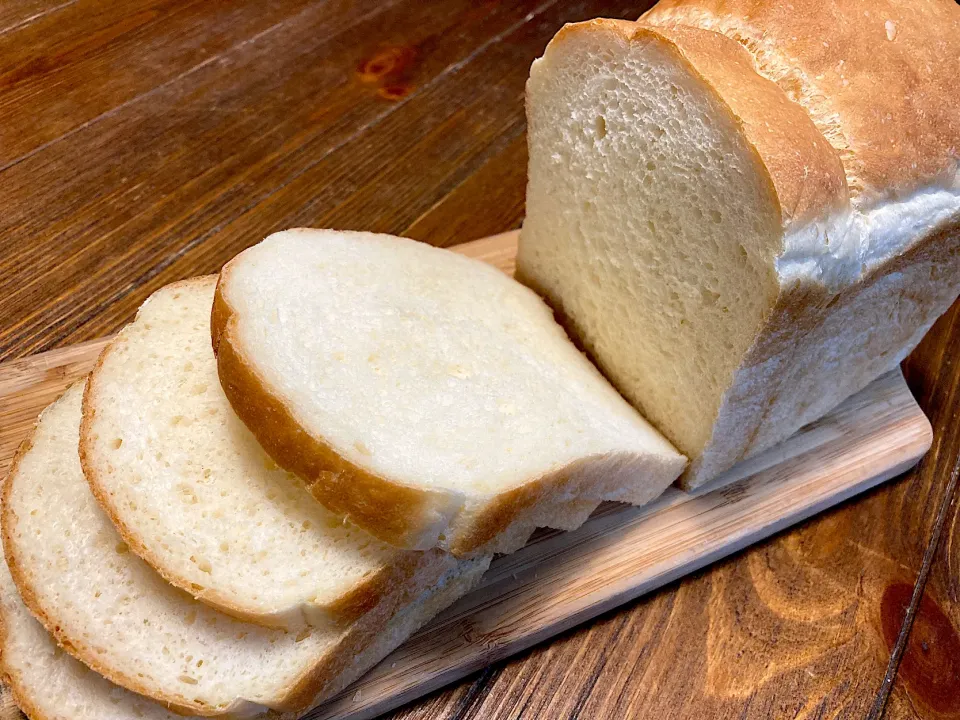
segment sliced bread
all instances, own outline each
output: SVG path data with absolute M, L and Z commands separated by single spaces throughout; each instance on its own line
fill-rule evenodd
M 566 336 L 549 309 L 533 292 L 479 261 L 410 240 L 367 233 L 298 229 L 275 234 L 239 255 L 223 268 L 214 305 L 212 332 L 222 387 L 237 413 L 279 465 L 300 474 L 318 500 L 385 541 L 406 548 L 442 547 L 458 555 L 511 551 L 522 545 L 536 526 L 575 528 L 604 499 L 643 504 L 658 496 L 679 474 L 686 460 L 618 395 Z
M 681 484 L 696 488 L 740 460 L 781 441 L 899 363 L 960 292 L 960 132 L 956 80 L 960 72 L 960 10 L 952 0 L 917 2 L 870 0 L 792 5 L 751 0 L 670 0 L 658 3 L 639 23 L 600 19 L 563 28 L 532 67 L 527 87 L 529 158 L 527 209 L 517 257 L 517 277 L 543 295 L 615 386 L 692 461 Z
M 19 708 L 32 720 L 175 720 L 182 717 L 143 697 L 114 685 L 60 649 L 46 630 L 30 613 L 21 600 L 5 561 L 0 557 L 0 671 Z
M 269 626 L 290 627 L 352 622 L 389 593 L 405 595 L 409 585 L 443 573 L 449 561 L 439 550 L 424 552 L 401 551 L 379 541 L 314 502 L 300 480 L 275 465 L 232 410 L 221 389 L 210 341 L 210 319 L 216 276 L 176 282 L 152 294 L 135 318 L 104 351 L 86 386 L 80 441 L 81 464 L 92 491 L 128 545 L 170 582 L 208 604 L 241 619 Z
M 345 629 L 313 628 L 285 631 L 240 622 L 204 605 L 169 584 L 129 550 L 95 500 L 83 476 L 77 450 L 83 388 L 79 383 L 43 413 L 33 437 L 25 442 L 4 489 L 2 519 L 4 548 L 9 567 L 25 604 L 66 650 L 114 683 L 164 703 L 179 713 L 212 716 L 250 717 L 265 714 L 293 715 L 341 688 L 390 651 L 412 631 L 472 586 L 485 568 L 489 559 L 449 563 L 449 570 L 422 593 L 383 602 Z

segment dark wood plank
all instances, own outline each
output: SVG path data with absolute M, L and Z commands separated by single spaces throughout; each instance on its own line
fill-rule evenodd
M 562 20 L 541 23 L 531 45 L 516 47 L 498 41 L 503 33 L 524 25 L 537 3 L 481 3 L 457 0 L 430 6 L 412 1 L 398 3 L 351 26 L 322 12 L 252 42 L 170 85 L 77 132 L 63 148 L 51 147 L 0 173 L 0 202 L 12 211 L 0 219 L 0 235 L 12 250 L 0 257 L 0 274 L 17 274 L 19 282 L 0 309 L 0 356 L 4 358 L 105 334 L 124 322 L 148 292 L 171 278 L 213 270 L 238 249 L 291 222 L 263 201 L 313 169 L 312 180 L 335 165 L 340 177 L 325 176 L 341 193 L 356 186 L 358 172 L 381 174 L 382 166 L 404 160 L 381 149 L 390 142 L 403 142 L 427 153 L 431 146 L 417 141 L 440 128 L 471 133 L 493 110 L 475 120 L 464 117 L 459 105 L 477 93 L 460 80 L 471 75 L 483 90 L 499 88 L 482 72 L 474 72 L 478 47 L 509 49 L 482 67 L 487 74 L 500 72 L 494 61 L 526 64 L 512 71 L 515 84 L 506 111 L 510 123 L 522 122 L 522 107 L 517 101 L 526 67 Z M 228 237 L 223 228 L 244 212 L 259 222 L 250 235 Z M 383 54 L 399 47 L 415 50 L 407 67 L 380 67 Z M 396 207 L 404 207 L 396 188 L 381 186 L 375 195 Z M 384 98 L 383 87 L 395 88 L 400 80 L 412 89 L 405 98 Z M 433 88 L 437 102 L 430 106 L 409 101 Z M 405 158 L 416 166 L 443 160 L 437 154 Z M 406 122 L 384 122 L 401 109 L 407 110 Z M 446 163 L 435 172 L 455 174 L 464 170 Z M 449 117 L 458 113 L 467 126 L 450 125 Z M 420 187 L 409 176 L 402 181 L 410 188 Z M 311 196 L 302 194 L 295 202 L 304 206 Z M 483 142 L 473 142 L 473 152 L 483 152 Z M 365 151 L 362 160 L 354 157 L 358 145 Z
M 489 235 L 502 229 L 517 226 L 524 214 L 527 155 L 526 136 L 522 133 L 510 140 L 503 149 L 488 159 L 465 180 L 450 191 L 403 230 L 402 235 L 444 247 L 456 244 L 464 238 Z
M 919 589 L 906 584 L 892 584 L 885 589 L 880 608 L 881 627 L 886 644 L 892 649 L 903 646 L 886 706 L 887 717 L 917 719 L 960 719 L 960 490 L 957 476 L 960 472 L 960 426 L 956 411 L 960 404 L 960 374 L 958 370 L 958 350 L 960 346 L 960 307 L 956 307 L 938 322 L 906 364 L 909 380 L 920 396 L 926 413 L 934 420 L 935 444 L 925 462 L 931 473 L 952 489 L 931 512 L 941 519 L 936 534 L 929 539 L 930 562 Z
M 312 4 L 310 0 L 246 0 L 242 2 L 210 3 L 197 0 L 130 0 L 120 3 L 110 0 L 81 0 L 41 16 L 13 32 L 0 34 L 0 169 L 147 92 L 215 61 L 220 54 L 254 37 L 276 31 L 283 22 L 297 22 L 297 16 Z M 349 3 L 323 2 L 331 15 L 349 16 Z

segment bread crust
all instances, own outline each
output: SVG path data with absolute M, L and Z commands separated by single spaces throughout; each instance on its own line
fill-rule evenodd
M 710 87 L 717 98 L 728 107 L 767 173 L 780 209 L 781 223 L 785 226 L 793 223 L 815 221 L 836 212 L 849 201 L 843 167 L 837 154 L 801 107 L 789 101 L 777 85 L 754 72 L 752 58 L 742 46 L 717 33 L 688 27 L 648 28 L 640 26 L 635 31 L 635 40 L 649 34 L 669 41 L 688 63 L 690 68 Z
M 957 172 L 957 148 L 960 144 L 960 120 L 955 101 L 960 92 L 960 9 L 953 0 L 846 0 L 829 3 L 807 0 L 780 3 L 769 0 L 662 0 L 640 19 L 647 24 L 695 26 L 725 34 L 748 48 L 755 57 L 756 71 L 776 82 L 790 99 L 804 107 L 841 156 L 851 188 L 878 199 L 908 193 L 918 186 L 945 180 Z
M 702 485 L 730 466 L 770 447 L 784 437 L 820 417 L 849 396 L 861 390 L 882 373 L 893 369 L 913 349 L 936 318 L 949 307 L 955 296 L 951 291 L 950 278 L 960 277 L 960 218 L 959 214 L 919 237 L 903 252 L 876 266 L 861 279 L 836 293 L 821 284 L 810 281 L 783 289 L 767 322 L 738 369 L 738 375 L 776 363 L 776 371 L 768 372 L 763 394 L 762 411 L 747 418 L 725 418 L 724 405 L 736 403 L 745 394 L 758 392 L 757 388 L 735 381 L 721 407 L 720 420 L 714 427 L 713 436 L 700 457 L 696 458 L 679 480 L 680 487 L 690 490 Z M 787 429 L 774 416 L 782 397 L 792 389 L 804 361 L 793 356 L 786 350 L 809 342 L 838 307 L 856 307 L 874 286 L 899 274 L 905 278 L 899 285 L 898 294 L 887 298 L 891 306 L 898 305 L 902 297 L 926 306 L 925 315 L 915 324 L 891 326 L 885 343 L 898 352 L 875 358 L 874 365 L 838 378 L 813 378 L 814 387 L 805 392 L 810 405 L 794 408 L 795 416 Z
M 398 553 L 391 563 L 378 571 L 357 581 L 350 590 L 328 604 L 304 604 L 288 607 L 269 614 L 252 611 L 235 603 L 232 599 L 212 589 L 199 587 L 174 572 L 169 572 L 162 561 L 142 539 L 135 528 L 130 526 L 116 509 L 104 483 L 95 458 L 94 435 L 98 385 L 104 363 L 120 344 L 128 341 L 122 330 L 103 350 L 88 378 L 84 394 L 79 448 L 80 460 L 84 475 L 99 505 L 110 518 L 120 535 L 130 548 L 171 584 L 183 590 L 198 600 L 237 619 L 266 627 L 283 628 L 296 627 L 315 614 L 316 608 L 325 611 L 334 623 L 344 626 L 354 621 L 373 608 L 388 594 L 401 592 L 418 572 L 434 567 L 438 575 L 443 564 L 439 553 Z M 172 283 L 170 288 L 214 284 L 218 276 L 203 276 Z
M 949 187 L 958 169 L 956 148 L 960 143 L 960 120 L 955 105 L 960 86 L 960 9 L 951 0 L 924 0 L 911 3 L 855 0 L 825 5 L 807 0 L 787 6 L 763 0 L 663 0 L 640 19 L 661 33 L 690 38 L 692 32 L 728 38 L 742 47 L 741 83 L 762 75 L 789 104 L 807 115 L 823 144 L 828 141 L 848 183 L 833 205 L 822 200 L 826 218 L 843 213 L 851 204 L 865 207 L 939 182 Z M 734 463 L 763 450 L 819 416 L 893 366 L 915 346 L 922 330 L 950 305 L 952 297 L 930 278 L 918 278 L 915 287 L 900 287 L 899 293 L 927 309 L 916 318 L 917 325 L 889 320 L 888 347 L 897 351 L 885 365 L 874 361 L 828 378 L 804 373 L 788 349 L 808 347 L 812 341 L 844 343 L 842 339 L 816 335 L 832 313 L 857 305 L 876 284 L 918 266 L 940 268 L 940 284 L 953 285 L 960 274 L 960 209 L 938 225 L 905 240 L 887 259 L 867 268 L 851 282 L 832 288 L 816 278 L 779 279 L 780 291 L 721 404 L 711 440 L 679 480 L 684 489 L 697 487 Z M 805 167 L 776 161 L 776 149 L 760 142 L 764 136 L 749 132 L 749 124 L 743 128 L 771 174 L 782 207 L 790 206 L 791 190 L 806 180 Z M 782 419 L 785 398 L 798 379 L 807 383 L 810 397 L 800 398 L 789 426 Z M 739 405 L 760 392 L 760 411 L 751 415 L 736 412 Z M 784 123 L 784 116 L 770 114 L 766 102 L 753 110 L 772 124 Z M 762 370 L 764 364 L 777 366 L 759 383 L 738 381 Z M 784 215 L 785 230 L 812 218 Z M 717 87 L 727 100 L 736 97 L 736 83 Z M 818 156 L 804 140 L 797 146 L 803 159 Z M 882 83 L 868 81 L 870 77 L 883 77 Z
M 23 714 L 31 720 L 52 720 L 51 716 L 44 713 L 28 698 L 29 693 L 24 690 L 19 683 L 18 676 L 9 669 L 3 659 L 5 652 L 5 637 L 0 637 L 0 680 L 11 692 L 14 702 Z M 0 633 L 3 633 L 3 620 L 2 613 L 0 613 Z
M 48 720 L 48 716 L 40 711 L 28 698 L 29 693 L 23 691 L 18 681 L 18 675 L 11 670 L 6 661 L 8 633 L 7 623 L 4 613 L 0 609 L 0 678 L 3 682 L 12 692 L 15 702 L 22 712 L 33 720 Z M 7 488 L 11 479 L 18 468 L 21 459 L 32 446 L 32 437 L 29 436 L 20 443 L 0 488 L 0 513 L 6 505 Z M 5 534 L 0 526 L 0 533 L 4 538 L 2 542 L 5 550 L 7 544 Z

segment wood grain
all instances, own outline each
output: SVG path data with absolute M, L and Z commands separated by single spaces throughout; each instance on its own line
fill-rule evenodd
M 0 34 L 0 167 L 6 166 L 145 93 L 182 76 L 193 73 L 239 43 L 278 30 L 283 21 L 291 21 L 310 4 L 309 0 L 214 3 L 176 0 L 127 0 L 122 5 L 102 0 L 79 0 L 36 18 L 17 33 Z M 135 51 L 141 61 L 134 68 L 127 65 L 125 61 Z M 15 121 L 28 113 L 33 120 L 28 126 Z M 180 38 L 175 45 L 166 41 L 170 34 Z M 79 23 L 85 27 L 85 33 L 74 32 Z
M 953 492 L 946 492 L 936 512 L 937 522 L 929 542 L 918 585 L 892 584 L 884 592 L 881 602 L 884 637 L 891 650 L 902 644 L 903 651 L 891 682 L 887 714 L 890 718 L 956 720 L 960 717 L 960 492 L 957 488 L 960 483 L 960 438 L 956 432 L 960 402 L 960 379 L 955 368 L 957 347 L 960 342 L 960 306 L 941 318 L 906 364 L 907 375 L 931 407 L 934 424 L 943 428 L 937 444 L 924 463 L 923 470 L 933 477 L 950 478 Z M 902 627 L 905 619 L 910 630 L 907 634 Z
M 931 444 L 931 430 L 898 371 L 881 378 L 827 416 L 770 451 L 746 461 L 692 495 L 672 488 L 656 502 L 642 509 L 607 503 L 580 529 L 571 533 L 543 532 L 523 550 L 495 561 L 481 587 L 433 622 L 340 697 L 307 717 L 360 720 L 381 713 L 531 646 L 747 546 L 911 468 Z M 41 409 L 75 380 L 90 370 L 106 341 L 95 341 L 0 365 L 0 466 L 5 466 Z M 507 273 L 513 273 L 518 233 L 512 232 L 456 246 L 455 251 L 490 263 Z M 708 672 L 725 672 L 708 664 Z
M 49 348 L 51 340 L 74 343 L 115 331 L 151 291 L 171 280 L 214 270 L 235 253 L 274 230 L 299 224 L 400 231 L 433 206 L 500 147 L 503 132 L 522 132 L 522 93 L 529 63 L 561 23 L 598 14 L 610 3 L 555 1 L 499 3 L 451 0 L 443 3 L 374 3 L 378 9 L 356 20 L 330 13 L 327 4 L 315 6 L 274 32 L 253 39 L 173 83 L 162 85 L 67 137 L 68 153 L 56 143 L 8 168 L 0 185 L 0 203 L 11 210 L 0 217 L 0 233 L 15 250 L 0 257 L 0 273 L 17 273 L 20 279 L 0 308 L 0 359 Z M 30 261 L 48 253 L 64 261 L 47 264 Z M 60 287 L 71 287 L 71 296 L 49 292 Z M 109 163 L 90 161 L 109 153 Z M 640 9 L 626 5 L 624 15 Z
M 20 150 L 0 171 L 0 359 L 9 360 L 111 334 L 129 319 L 147 294 L 168 281 L 210 271 L 264 233 L 296 223 L 382 230 L 445 245 L 518 227 L 522 217 L 525 155 L 521 93 L 529 64 L 562 23 L 594 16 L 637 17 L 650 2 L 401 0 L 303 3 L 279 0 L 261 4 L 274 30 L 258 37 L 252 3 L 179 3 L 174 12 L 137 24 L 129 18 L 149 3 L 82 0 L 6 0 L 0 4 L 0 42 L 19 67 L 48 68 L 28 81 L 34 94 L 0 97 L 0 111 Z M 955 386 L 960 376 L 960 343 L 948 317 L 905 365 L 907 380 L 934 427 L 934 446 L 916 471 L 712 566 L 395 713 L 396 717 L 423 720 L 536 717 L 793 718 L 864 717 L 889 686 L 889 715 L 921 718 L 927 710 L 917 683 L 902 678 L 913 649 L 909 623 L 895 617 L 893 645 L 886 639 L 882 607 L 889 588 L 906 586 L 934 602 L 957 631 L 956 558 L 956 543 L 944 550 L 957 528 L 949 480 L 960 440 Z M 235 30 L 221 21 L 234 11 L 242 20 Z M 898 663 L 892 656 L 897 643 L 907 649 Z
M 49 14 L 68 6 L 77 0 L 7 0 L 0 5 L 0 34 L 8 33 L 31 23 Z

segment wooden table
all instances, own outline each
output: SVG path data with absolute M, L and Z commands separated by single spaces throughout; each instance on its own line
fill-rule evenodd
M 232 255 L 274 230 L 304 224 L 397 233 L 445 246 L 517 227 L 523 215 L 525 172 L 523 87 L 529 65 L 562 23 L 596 16 L 637 17 L 646 3 L 539 0 L 508 2 L 465 0 L 249 0 L 226 2 L 187 0 L 2 0 L 0 15 L 0 361 L 97 337 L 116 331 L 150 292 L 175 279 L 214 271 Z M 916 471 L 737 556 L 395 713 L 395 718 L 808 718 L 847 717 L 960 718 L 960 512 L 956 499 L 960 430 L 960 312 L 954 307 L 904 365 L 909 383 L 934 424 L 934 447 Z

